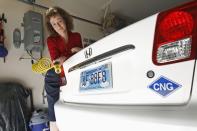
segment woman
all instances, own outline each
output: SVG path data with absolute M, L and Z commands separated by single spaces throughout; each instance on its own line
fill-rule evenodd
M 66 11 L 61 8 L 57 7 L 52 7 L 47 10 L 46 15 L 46 22 L 47 28 L 50 34 L 50 35 L 47 39 L 47 43 L 49 52 L 53 63 L 59 63 L 62 65 L 64 61 L 80 50 L 82 47 L 81 37 L 79 33 L 74 33 L 70 31 L 73 29 L 73 23 L 72 18 Z M 63 67 L 61 67 L 62 71 L 60 74 L 56 74 L 54 70 L 55 69 L 50 70 L 46 73 L 45 80 L 45 87 L 47 95 L 48 107 L 48 112 L 50 124 L 51 131 L 53 127 L 57 127 L 56 126 L 55 120 L 56 121 L 54 110 L 54 106 L 55 102 L 59 99 L 59 93 L 60 89 L 59 87 L 66 84 L 66 81 L 63 69 Z

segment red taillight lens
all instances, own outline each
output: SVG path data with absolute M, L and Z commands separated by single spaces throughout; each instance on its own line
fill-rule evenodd
M 181 38 L 182 38 L 191 34 L 193 29 L 194 23 L 194 21 L 192 17 L 189 13 L 181 11 L 176 11 L 167 15 L 165 19 L 163 20 L 159 26 L 159 30 L 162 37 L 166 40 L 175 40 Z
M 194 1 L 187 4 L 165 12 L 163 12 L 158 15 L 155 33 L 154 45 L 153 50 L 153 60 L 154 64 L 159 65 L 169 64 L 172 63 L 188 60 L 194 59 L 196 57 L 197 47 L 197 1 Z

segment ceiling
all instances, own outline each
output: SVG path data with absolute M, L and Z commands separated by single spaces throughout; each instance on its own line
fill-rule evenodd
M 101 23 L 101 21 L 104 15 L 105 10 L 108 4 L 111 8 L 111 12 L 115 13 L 119 15 L 119 17 L 125 18 L 127 19 L 129 23 L 133 23 L 142 19 L 149 16 L 161 11 L 166 10 L 170 8 L 175 7 L 182 4 L 194 0 L 36 0 L 36 3 L 47 7 L 51 4 L 47 5 L 45 4 L 48 2 L 53 4 L 51 5 L 59 6 L 65 9 L 69 12 L 71 12 L 71 15 L 76 16 L 94 23 Z M 24 1 L 28 1 L 26 0 L 21 0 Z
M 106 6 L 110 4 L 112 12 L 114 12 L 120 14 L 129 18 L 134 22 L 151 15 L 156 13 L 160 11 L 168 9 L 184 3 L 187 2 L 192 1 L 190 0 L 80 0 L 80 2 L 83 2 L 90 7 L 94 8 L 96 10 L 104 10 Z

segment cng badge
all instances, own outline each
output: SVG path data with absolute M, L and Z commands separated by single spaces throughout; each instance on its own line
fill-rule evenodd
M 156 80 L 147 87 L 154 91 L 165 97 L 170 94 L 176 90 L 181 87 L 181 85 L 177 83 L 162 76 Z

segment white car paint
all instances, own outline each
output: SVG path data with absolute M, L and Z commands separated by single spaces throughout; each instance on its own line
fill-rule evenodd
M 157 131 L 175 130 L 182 131 L 197 131 L 197 70 L 196 59 L 170 64 L 160 66 L 153 64 L 152 60 L 153 44 L 156 22 L 158 14 L 154 15 L 129 26 L 106 37 L 98 41 L 74 55 L 64 63 L 64 69 L 67 80 L 67 85 L 61 88 L 60 99 L 55 106 L 55 112 L 58 126 L 61 131 L 67 131 L 65 130 L 75 131 L 79 130 L 84 131 L 99 131 L 103 130 L 120 131 L 120 130 L 129 131 L 133 130 L 140 131 L 148 130 Z M 80 80 L 80 73 L 86 70 L 93 69 L 107 63 L 111 63 L 112 71 L 113 88 L 101 89 L 82 91 L 79 90 Z M 161 77 L 161 76 L 181 86 L 174 91 L 164 97 L 149 88 L 147 88 Z M 74 66 L 92 59 L 107 52 L 127 45 L 131 45 L 135 47 L 108 57 L 95 61 L 83 67 L 74 69 L 73 71 L 68 71 Z M 90 58 L 85 58 L 84 52 L 90 48 L 92 49 L 92 54 Z M 147 71 L 153 71 L 155 75 L 151 78 L 147 77 Z

